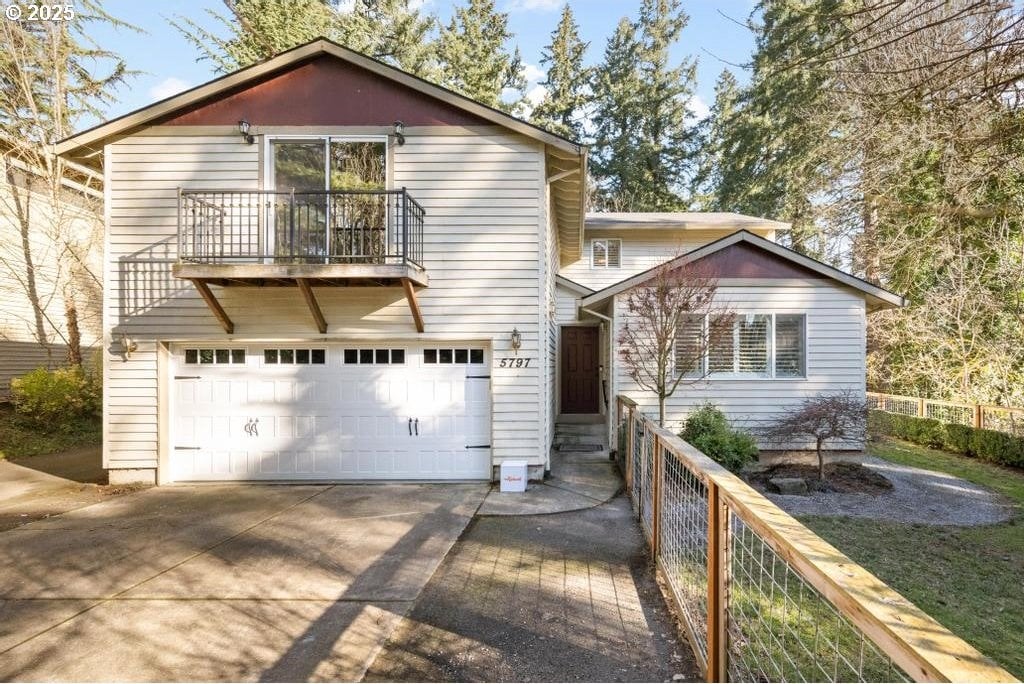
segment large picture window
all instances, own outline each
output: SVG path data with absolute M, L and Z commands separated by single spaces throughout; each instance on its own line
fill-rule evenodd
M 709 321 L 703 316 L 687 316 L 676 332 L 676 370 L 690 377 L 747 378 L 801 378 L 806 376 L 805 314 L 769 314 L 741 313 L 732 315 L 731 330 L 727 328 L 724 334 L 717 335 L 707 345 L 703 342 L 708 336 Z M 706 353 L 700 354 L 701 348 L 706 348 Z

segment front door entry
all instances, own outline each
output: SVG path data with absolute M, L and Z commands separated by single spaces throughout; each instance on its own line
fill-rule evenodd
M 599 346 L 598 327 L 562 327 L 560 352 L 561 390 L 561 414 L 594 414 L 599 412 Z

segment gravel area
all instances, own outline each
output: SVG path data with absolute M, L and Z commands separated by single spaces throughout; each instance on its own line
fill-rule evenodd
M 893 490 L 880 494 L 847 494 L 818 492 L 807 495 L 785 495 L 763 492 L 770 499 L 792 515 L 811 515 L 870 518 L 904 523 L 946 526 L 976 526 L 1000 523 L 1012 516 L 1012 504 L 999 495 L 984 487 L 944 473 L 895 464 L 878 458 L 865 457 L 863 465 L 876 471 L 892 482 Z

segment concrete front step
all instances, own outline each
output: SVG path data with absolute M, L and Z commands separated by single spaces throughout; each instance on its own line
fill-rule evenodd
M 601 435 L 606 434 L 608 428 L 604 425 L 559 424 L 555 425 L 555 434 L 576 435 Z
M 566 435 L 556 433 L 552 443 L 557 444 L 598 444 L 607 446 L 607 438 L 603 435 Z

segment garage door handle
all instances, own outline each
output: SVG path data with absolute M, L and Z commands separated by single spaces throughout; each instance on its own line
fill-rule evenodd
M 468 445 L 464 448 L 469 449 L 487 449 L 491 448 L 491 444 L 486 444 L 484 445 Z
M 408 422 L 409 437 L 410 435 L 411 437 L 413 433 L 412 430 L 412 423 L 413 419 L 409 417 Z
M 415 418 L 414 420 L 415 434 L 417 437 L 418 435 L 418 418 Z

